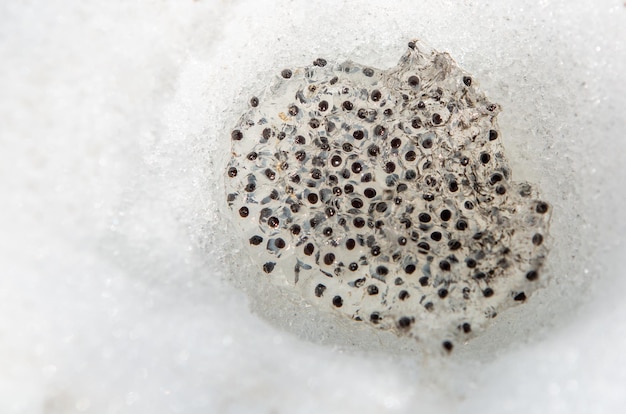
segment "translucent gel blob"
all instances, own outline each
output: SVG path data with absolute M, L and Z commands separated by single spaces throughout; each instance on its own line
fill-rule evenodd
M 513 182 L 496 121 L 500 108 L 479 90 L 474 79 L 457 66 L 451 57 L 413 41 L 396 67 L 384 71 L 348 61 L 337 65 L 318 58 L 311 67 L 283 69 L 262 96 L 250 98 L 250 107 L 230 133 L 232 152 L 226 175 L 227 199 L 242 240 L 266 280 L 294 288 L 314 306 L 335 310 L 359 322 L 412 337 L 452 350 L 455 341 L 466 341 L 502 310 L 526 300 L 538 284 L 540 268 L 548 251 L 544 243 L 552 210 L 531 184 Z

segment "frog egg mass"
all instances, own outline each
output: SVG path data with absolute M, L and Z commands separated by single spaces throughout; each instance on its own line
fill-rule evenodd
M 355 321 L 416 338 L 425 344 L 434 343 L 446 351 L 480 331 L 498 312 L 525 301 L 537 287 L 547 250 L 545 244 L 551 211 L 550 205 L 539 198 L 535 185 L 514 182 L 504 151 L 496 118 L 501 108 L 482 93 L 471 75 L 460 69 L 450 55 L 433 50 L 414 40 L 396 67 L 384 71 L 349 61 L 337 65 L 319 57 L 311 66 L 278 70 L 275 81 L 260 96 L 250 97 L 249 108 L 230 132 L 232 150 L 226 173 L 227 201 L 240 237 L 258 266 L 259 277 L 297 290 L 311 305 L 340 312 Z

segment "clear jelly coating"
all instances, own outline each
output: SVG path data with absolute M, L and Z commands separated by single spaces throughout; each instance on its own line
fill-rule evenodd
M 231 131 L 232 153 L 226 172 L 227 199 L 243 243 L 248 247 L 260 273 L 270 281 L 295 288 L 313 305 L 338 311 L 357 321 L 436 344 L 449 352 L 456 343 L 472 336 L 500 311 L 527 299 L 537 285 L 547 249 L 545 243 L 551 211 L 549 204 L 539 199 L 534 185 L 513 182 L 496 121 L 500 107 L 481 92 L 472 76 L 458 67 L 449 54 L 437 52 L 414 40 L 396 67 L 384 71 L 349 61 L 338 64 L 319 58 L 309 67 L 280 69 L 274 81 L 261 96 L 249 98 L 250 107 Z

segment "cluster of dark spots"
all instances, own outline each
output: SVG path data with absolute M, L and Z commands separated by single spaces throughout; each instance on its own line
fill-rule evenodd
M 535 199 L 536 189 L 514 183 L 500 141 L 496 119 L 498 108 L 475 89 L 476 81 L 453 65 L 436 80 L 416 63 L 416 53 L 410 52 L 399 71 L 381 71 L 353 64 L 336 66 L 319 57 L 306 69 L 284 69 L 275 82 L 283 86 L 250 98 L 244 115 L 231 133 L 232 160 L 226 168 L 227 201 L 245 235 L 243 240 L 258 261 L 257 270 L 282 283 L 284 278 L 301 282 L 294 289 L 306 288 L 308 297 L 318 297 L 320 306 L 333 307 L 350 318 L 425 339 L 429 334 L 423 315 L 449 325 L 434 327 L 444 334 L 436 340 L 449 353 L 458 340 L 466 341 L 481 324 L 475 315 L 492 318 L 498 310 L 526 300 L 538 285 L 539 273 L 546 252 L 547 224 L 552 208 L 545 202 Z M 292 254 L 298 263 L 290 266 Z

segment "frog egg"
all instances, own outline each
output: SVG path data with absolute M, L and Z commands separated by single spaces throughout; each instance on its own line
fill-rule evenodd
M 482 330 L 500 311 L 527 300 L 538 284 L 547 250 L 545 244 L 551 212 L 550 205 L 539 198 L 536 186 L 512 181 L 512 172 L 506 159 L 496 119 L 501 107 L 484 96 L 473 77 L 458 67 L 450 55 L 433 50 L 418 41 L 412 41 L 396 67 L 382 70 L 352 62 L 336 63 L 320 58 L 305 68 L 283 68 L 263 94 L 249 98 L 249 108 L 230 132 L 232 150 L 226 173 L 227 200 L 241 239 L 266 280 L 295 289 L 313 306 L 338 312 L 356 321 L 435 344 L 446 352 Z

